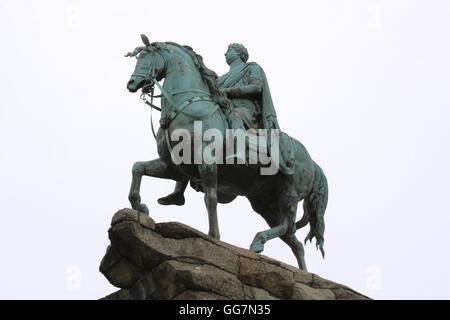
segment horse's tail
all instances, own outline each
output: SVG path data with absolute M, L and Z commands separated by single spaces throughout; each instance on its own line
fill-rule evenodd
M 312 237 L 316 237 L 316 247 L 320 249 L 323 257 L 325 256 L 324 247 L 324 233 L 325 229 L 324 216 L 328 200 L 328 186 L 326 177 L 321 168 L 315 163 L 315 178 L 313 187 L 310 193 L 304 200 L 303 206 L 304 210 L 304 214 L 300 221 L 296 221 L 296 229 L 299 229 L 307 225 L 309 221 L 310 226 L 310 230 L 305 239 L 305 245 L 308 240 L 312 241 Z

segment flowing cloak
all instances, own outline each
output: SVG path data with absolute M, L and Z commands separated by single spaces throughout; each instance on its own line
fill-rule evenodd
M 267 78 L 262 68 L 254 62 L 246 63 L 222 76 L 217 81 L 218 88 L 226 88 L 241 87 L 247 85 L 253 84 L 252 82 L 262 87 L 262 93 L 255 100 L 257 101 L 260 108 L 261 116 L 263 124 L 263 128 L 270 129 L 268 123 L 268 119 L 271 118 L 274 125 L 274 129 L 280 129 L 276 118 L 276 114 L 272 100 Z M 244 98 L 250 100 L 249 98 Z
M 217 83 L 219 88 L 237 88 L 252 84 L 256 84 L 262 86 L 262 91 L 260 95 L 253 100 L 257 101 L 260 108 L 263 128 L 268 129 L 269 133 L 271 128 L 278 129 L 280 133 L 279 138 L 279 168 L 284 174 L 291 175 L 294 173 L 294 167 L 295 163 L 293 142 L 291 137 L 285 133 L 281 131 L 279 126 L 268 83 L 266 76 L 262 68 L 254 62 L 253 62 L 243 64 L 243 65 L 229 72 L 218 78 Z M 270 128 L 268 122 L 270 118 L 274 126 L 275 127 Z M 241 98 L 232 98 L 233 105 L 236 105 L 235 101 Z M 243 98 L 248 100 L 252 100 L 252 98 Z M 271 142 L 267 141 L 269 147 Z M 246 119 L 242 119 L 247 123 Z

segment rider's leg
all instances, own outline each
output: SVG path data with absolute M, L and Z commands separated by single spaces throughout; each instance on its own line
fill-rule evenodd
M 234 164 L 234 158 L 238 164 L 246 164 L 245 147 L 244 149 L 244 153 L 238 148 L 235 137 L 233 133 L 238 131 L 236 130 L 242 130 L 244 133 L 246 130 L 243 120 L 239 118 L 236 114 L 230 113 L 227 118 L 229 126 L 232 128 L 228 133 L 228 135 L 226 138 L 226 148 L 227 148 L 226 152 L 225 163 L 230 164 Z
M 158 203 L 162 205 L 176 205 L 180 206 L 185 204 L 185 201 L 184 192 L 186 188 L 189 181 L 187 178 L 183 179 L 176 182 L 175 188 L 173 192 L 167 196 L 158 199 Z

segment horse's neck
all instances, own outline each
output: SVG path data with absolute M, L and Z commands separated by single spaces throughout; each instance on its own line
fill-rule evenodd
M 172 100 L 177 104 L 179 104 L 191 97 L 201 95 L 200 91 L 209 92 L 207 85 L 204 82 L 200 73 L 189 56 L 180 49 L 176 47 L 175 49 L 171 49 L 172 57 L 168 66 L 166 75 L 163 87 L 167 94 L 171 95 Z

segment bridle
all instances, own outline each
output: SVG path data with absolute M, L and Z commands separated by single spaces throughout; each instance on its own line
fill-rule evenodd
M 133 73 L 132 76 L 141 77 L 145 79 L 145 83 L 141 90 L 143 91 L 140 97 L 143 101 L 143 102 L 151 107 L 151 116 L 150 118 L 152 133 L 156 141 L 156 135 L 153 123 L 152 114 L 152 110 L 155 109 L 161 112 L 161 108 L 153 104 L 153 98 L 161 98 L 161 95 L 154 95 L 154 87 L 155 83 L 159 84 L 156 78 L 155 70 L 156 58 L 156 50 L 152 50 L 149 54 L 155 55 L 152 59 L 153 61 L 149 70 L 147 74 Z M 167 63 L 163 55 L 158 52 L 158 53 L 164 62 L 164 69 Z M 146 100 L 148 95 L 150 97 L 150 101 Z
M 154 98 L 161 98 L 164 96 L 173 109 L 171 113 L 160 120 L 160 126 L 164 129 L 169 150 L 171 150 L 167 129 L 172 121 L 173 121 L 178 114 L 182 114 L 196 120 L 201 120 L 205 117 L 213 114 L 219 109 L 219 105 L 212 100 L 210 93 L 202 90 L 194 89 L 185 90 L 172 93 L 172 95 L 167 94 L 160 84 L 158 80 L 156 79 L 155 68 L 156 61 L 155 56 L 147 74 L 133 73 L 133 76 L 141 77 L 145 79 L 145 83 L 142 89 L 142 93 L 140 97 L 144 103 L 151 107 L 151 127 L 154 138 L 157 139 L 153 123 L 152 114 L 152 109 L 155 109 L 161 112 L 163 110 L 153 103 Z M 214 103 L 215 105 L 208 113 L 200 116 L 193 115 L 182 110 L 192 103 L 198 101 L 208 101 Z M 205 95 L 199 96 L 195 96 L 178 105 L 172 100 L 171 96 L 188 92 L 197 92 Z M 154 54 L 158 53 L 164 62 L 164 70 L 166 70 L 167 65 L 167 61 L 162 54 L 157 51 L 153 50 L 149 54 Z M 157 86 L 161 93 L 161 95 L 154 95 L 155 85 Z M 149 97 L 150 101 L 146 98 Z

